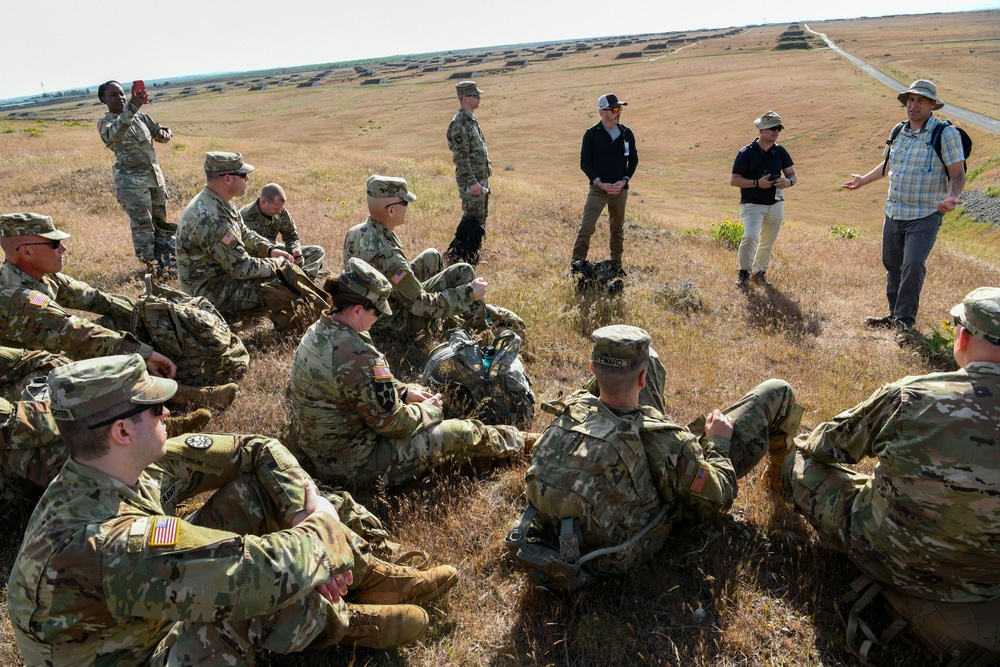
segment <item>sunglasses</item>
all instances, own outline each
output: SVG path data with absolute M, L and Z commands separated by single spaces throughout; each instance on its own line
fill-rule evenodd
M 390 203 L 383 208 L 387 209 L 391 207 L 391 206 L 400 205 L 405 206 L 403 207 L 408 207 L 409 202 L 405 200 L 402 200 L 402 201 Z
M 233 173 L 226 173 L 222 175 L 227 176 L 236 176 L 241 178 L 244 180 L 248 180 L 249 174 L 244 174 L 232 172 Z
M 42 245 L 47 246 L 53 249 L 53 250 L 57 250 L 62 242 L 61 240 L 48 240 L 41 242 L 35 242 L 22 244 L 16 248 L 19 249 L 23 247 L 28 246 L 33 246 Z
M 87 430 L 93 430 L 110 425 L 119 420 L 131 417 L 140 414 L 148 409 L 153 413 L 154 417 L 159 417 L 163 415 L 165 404 L 163 403 L 150 405 L 139 405 L 126 412 L 112 418 L 90 426 Z
M 965 325 L 962 319 L 958 316 L 953 316 L 953 326 L 956 328 L 960 326 L 965 327 Z
M 778 127 L 772 128 L 768 128 L 768 130 L 773 132 L 778 133 L 782 131 L 783 129 L 784 128 L 780 126 Z
M 618 106 L 614 107 L 610 107 L 603 110 L 608 111 L 612 113 L 618 113 L 622 110 L 622 106 Z

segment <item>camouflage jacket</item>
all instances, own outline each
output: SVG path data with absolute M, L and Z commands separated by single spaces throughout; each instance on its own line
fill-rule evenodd
M 279 442 L 259 436 L 187 436 L 168 440 L 168 456 L 145 470 L 134 488 L 71 459 L 47 489 L 31 517 L 8 583 L 8 609 L 22 657 L 30 665 L 94 664 L 99 665 L 144 665 L 175 621 L 241 620 L 272 613 L 313 593 L 314 587 L 354 565 L 346 528 L 318 514 L 311 515 L 295 527 L 261 536 L 244 535 L 203 527 L 172 517 L 172 507 L 180 500 L 215 489 L 241 475 L 252 475 L 262 493 L 279 509 L 278 523 L 288 527 L 293 516 L 304 508 L 304 486 L 309 478 Z
M 471 186 L 476 184 L 487 185 L 489 176 L 490 164 L 486 142 L 475 115 L 459 109 L 450 124 L 447 133 L 448 146 L 452 152 L 457 184 L 461 191 L 466 193 Z
M 5 505 L 15 500 L 20 492 L 20 478 L 29 481 L 44 489 L 67 460 L 67 451 L 50 412 L 49 402 L 20 401 L 12 404 L 0 398 L 0 503 Z
M 0 337 L 0 345 L 59 351 L 76 360 L 110 355 L 138 353 L 147 360 L 153 351 L 152 347 L 141 343 L 131 334 L 111 330 L 69 313 L 66 308 L 88 311 L 126 321 L 130 320 L 134 302 L 126 296 L 107 293 L 61 273 L 47 275 L 39 282 L 6 260 L 0 268 L 0 312 L 5 316 L 6 326 Z
M 53 368 L 70 363 L 69 359 L 60 355 L 40 350 L 28 350 L 20 348 L 0 346 L 0 386 L 17 384 L 31 376 L 45 377 Z
M 160 130 L 170 130 L 161 126 L 131 104 L 127 104 L 122 113 L 117 115 L 109 111 L 98 123 L 99 133 L 104 144 L 115 153 L 116 159 L 113 169 L 114 182 L 119 189 L 165 187 L 164 179 L 152 144 Z
M 206 187 L 186 207 L 180 219 L 176 236 L 176 250 L 180 288 L 192 295 L 206 297 L 222 311 L 226 311 L 226 303 L 230 295 L 232 281 L 268 278 L 275 275 L 277 261 L 267 257 L 271 243 L 245 225 L 239 212 L 228 202 Z
M 973 362 L 956 372 L 907 377 L 883 387 L 864 402 L 816 428 L 808 437 L 797 440 L 801 452 L 821 464 L 853 464 L 872 456 L 879 461 L 865 487 L 858 493 L 851 508 L 849 556 L 859 567 L 875 579 L 917 597 L 966 603 L 1000 598 L 1000 558 L 996 549 L 1000 541 L 1000 363 Z
M 376 443 L 406 438 L 443 420 L 442 410 L 426 403 L 405 404 L 402 398 L 410 387 L 394 378 L 383 355 L 373 345 L 370 337 L 334 320 L 326 312 L 305 334 L 297 350 L 291 369 L 292 420 L 298 445 L 324 474 L 349 475 L 367 461 Z
M 348 230 L 344 243 L 343 260 L 345 267 L 350 257 L 357 257 L 367 262 L 389 279 L 394 288 L 390 297 L 393 314 L 378 321 L 377 330 L 407 331 L 409 316 L 431 319 L 443 318 L 471 312 L 474 302 L 474 293 L 470 283 L 436 292 L 427 292 L 415 275 L 402 250 L 401 243 L 393 231 L 369 217 L 365 222 Z
M 258 202 L 254 201 L 241 209 L 240 214 L 248 228 L 265 238 L 272 244 L 276 244 L 278 235 L 281 234 L 281 241 L 288 253 L 293 254 L 297 251 L 301 251 L 301 244 L 295 223 L 287 209 L 283 209 L 281 213 L 275 216 L 266 216 L 259 209 Z

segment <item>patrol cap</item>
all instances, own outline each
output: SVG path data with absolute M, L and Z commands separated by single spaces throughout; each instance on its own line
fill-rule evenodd
M 382 273 L 360 258 L 352 257 L 339 277 L 340 283 L 348 290 L 365 299 L 378 310 L 386 315 L 391 315 L 392 311 L 387 300 L 392 291 L 392 286 Z
M 981 287 L 971 292 L 964 298 L 963 302 L 953 307 L 950 312 L 971 334 L 992 344 L 1000 346 L 1000 287 Z
M 24 213 L 13 213 L 0 216 L 0 236 L 5 237 L 38 236 L 52 240 L 61 240 L 69 238 L 70 234 L 57 230 L 51 217 L 31 212 Z
M 648 353 L 650 337 L 646 331 L 637 327 L 625 325 L 612 325 L 595 330 L 592 334 L 594 344 L 592 359 L 594 363 L 604 366 L 628 369 L 644 363 L 648 360 Z
M 120 405 L 153 405 L 165 402 L 177 392 L 177 384 L 174 380 L 148 375 L 144 359 L 137 354 L 93 358 L 68 364 L 52 370 L 48 376 L 52 415 L 59 420 L 75 421 Z
M 754 124 L 757 129 L 761 130 L 778 128 L 783 130 L 782 120 L 779 114 L 773 111 L 768 111 L 755 120 Z
M 403 178 L 384 176 L 375 174 L 371 176 L 367 181 L 367 193 L 368 197 L 377 198 L 387 198 L 398 197 L 408 202 L 416 201 L 417 196 L 407 190 L 407 182 Z
M 597 104 L 598 110 L 608 109 L 614 107 L 627 106 L 627 102 L 620 101 L 615 94 L 604 94 L 598 99 Z
M 245 163 L 240 153 L 224 152 L 207 152 L 204 167 L 205 172 L 209 174 L 224 174 L 228 173 L 247 174 L 253 171 L 254 167 L 252 164 Z
M 483 95 L 483 91 L 479 89 L 475 81 L 462 81 L 455 85 L 458 97 L 467 96 Z
M 915 80 L 908 89 L 898 94 L 896 99 L 905 107 L 907 98 L 910 93 L 914 93 L 930 99 L 935 102 L 934 111 L 944 107 L 944 103 L 937 98 L 937 88 L 935 84 L 928 80 Z

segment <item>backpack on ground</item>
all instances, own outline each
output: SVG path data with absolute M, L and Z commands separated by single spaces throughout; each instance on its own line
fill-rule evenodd
M 432 350 L 423 370 L 422 384 L 445 395 L 445 406 L 459 409 L 456 416 L 473 417 L 490 425 L 512 425 L 522 429 L 530 423 L 535 413 L 535 396 L 531 388 L 531 383 L 519 358 L 521 339 L 513 330 L 504 330 L 487 346 L 479 339 L 474 339 L 463 329 L 458 328 L 447 331 L 448 340 Z
M 582 292 L 605 292 L 612 296 L 621 293 L 624 289 L 624 279 L 627 275 L 622 266 L 611 260 L 606 260 L 599 262 L 591 262 L 587 260 L 576 260 L 571 263 L 571 273 L 577 280 L 577 291 Z
M 942 120 L 932 132 L 928 142 L 934 149 L 946 170 L 948 165 L 944 163 L 942 152 L 942 135 L 945 127 L 953 127 L 958 131 L 963 151 L 963 171 L 967 171 L 967 158 L 972 154 L 973 141 L 965 130 L 952 124 L 950 120 Z M 884 176 L 891 153 L 891 148 L 893 143 L 908 121 L 902 121 L 893 128 L 884 150 L 884 161 L 881 174 Z
M 203 297 L 193 297 L 183 292 L 154 282 L 148 273 L 145 277 L 145 290 L 138 300 L 132 314 L 131 331 L 140 341 L 150 345 L 173 361 L 177 367 L 176 380 L 183 384 L 202 386 L 234 382 L 243 376 L 249 366 L 249 355 L 241 340 L 231 329 L 213 304 Z
M 305 332 L 320 316 L 329 305 L 322 289 L 317 286 L 299 266 L 291 262 L 285 262 L 277 272 L 276 280 L 263 283 L 260 288 L 263 304 L 267 310 L 267 314 L 278 330 Z

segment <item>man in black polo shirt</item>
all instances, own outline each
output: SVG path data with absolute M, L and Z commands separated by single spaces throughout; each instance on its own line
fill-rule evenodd
M 623 253 L 625 210 L 628 194 L 629 181 L 636 170 L 638 158 L 634 135 L 630 129 L 619 122 L 622 109 L 628 103 L 619 101 L 615 94 L 605 94 L 598 99 L 597 106 L 601 121 L 586 130 L 582 142 L 580 166 L 591 182 L 572 256 L 573 263 L 587 259 L 591 237 L 595 230 L 597 221 L 606 206 L 610 222 L 610 248 L 611 260 L 621 266 Z
M 739 288 L 745 288 L 750 280 L 768 286 L 765 275 L 773 246 L 781 226 L 783 215 L 783 189 L 793 186 L 797 180 L 791 157 L 784 147 L 776 143 L 780 132 L 783 128 L 781 117 L 772 110 L 753 121 L 759 137 L 739 151 L 734 161 L 730 184 L 741 189 L 741 201 L 740 210 L 744 232 L 738 249 L 739 265 L 738 276 L 735 284 Z

